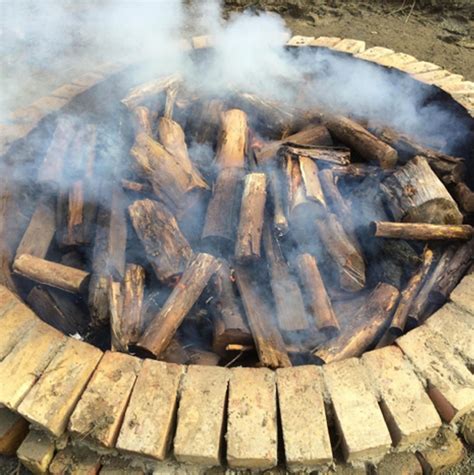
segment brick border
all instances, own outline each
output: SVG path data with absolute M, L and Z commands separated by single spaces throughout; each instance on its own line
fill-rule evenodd
M 357 463 L 376 463 L 388 452 L 412 451 L 420 447 L 439 430 L 443 421 L 452 425 L 474 408 L 474 379 L 468 368 L 474 361 L 474 303 L 472 297 L 474 274 L 466 275 L 451 295 L 450 301 L 421 326 L 397 340 L 396 345 L 323 367 L 298 367 L 272 372 L 265 369 L 246 369 L 245 377 L 259 382 L 253 385 L 242 383 L 241 369 L 192 368 L 157 362 L 142 363 L 134 357 L 91 349 L 90 345 L 63 337 L 39 319 L 6 288 L 0 287 L 0 375 L 10 374 L 11 378 L 0 392 L 0 403 L 25 417 L 33 425 L 30 435 L 18 450 L 18 457 L 29 467 L 45 468 L 52 461 L 55 448 L 59 451 L 51 464 L 52 469 L 71 458 L 77 444 L 94 450 L 77 463 L 99 469 L 98 454 L 117 453 L 136 462 L 147 461 L 160 473 L 201 473 L 197 465 L 179 466 L 174 458 L 163 460 L 174 433 L 173 427 L 176 416 L 179 435 L 179 460 L 214 465 L 222 460 L 222 436 L 227 428 L 227 462 L 233 467 L 257 470 L 275 466 L 279 433 L 282 437 L 287 468 L 293 470 L 328 467 L 333 462 L 328 432 L 339 434 L 345 459 Z M 451 96 L 470 116 L 474 118 L 474 83 L 431 63 L 382 47 L 365 48 L 365 42 L 351 39 L 295 36 L 288 40 L 287 46 L 324 48 L 403 72 L 414 79 L 439 88 Z M 26 138 L 45 119 L 60 111 L 80 95 L 130 66 L 120 63 L 108 63 L 64 85 L 27 107 L 15 111 L 0 128 L 0 157 Z M 35 368 L 35 379 L 28 374 L 28 387 L 10 367 L 22 361 L 24 346 L 46 336 L 56 343 L 55 350 Z M 122 393 L 114 393 L 114 410 L 104 409 L 102 415 L 93 397 L 110 375 L 110 360 L 119 359 L 124 371 L 115 383 Z M 158 375 L 165 388 L 155 396 L 163 400 L 152 427 L 148 423 L 147 401 L 142 388 Z M 18 434 L 25 429 L 6 409 L 0 412 L 0 429 L 11 423 L 15 430 L 0 432 L 0 444 L 6 440 L 9 449 L 18 442 Z M 63 354 L 70 357 L 71 351 L 78 362 L 81 377 L 73 377 L 61 371 Z M 184 50 L 212 48 L 212 37 L 200 36 L 183 43 Z M 62 393 L 53 398 L 43 398 L 56 386 L 53 368 L 59 368 Z M 255 438 L 256 424 L 264 424 L 266 437 L 262 440 Z M 202 397 L 206 400 L 206 421 L 198 418 Z M 194 446 L 198 440 L 211 454 L 195 453 Z M 75 443 L 69 445 L 64 431 L 67 425 Z M 211 372 L 217 386 L 207 386 Z M 38 452 L 37 460 L 31 460 L 32 446 Z M 87 412 L 89 401 L 98 414 Z M 140 437 L 146 438 L 146 444 L 140 447 Z M 115 457 L 113 464 L 126 463 Z M 103 426 L 97 421 L 105 415 Z M 308 407 L 299 407 L 302 399 Z M 129 424 L 122 427 L 123 417 Z M 448 322 L 449 332 L 444 331 Z

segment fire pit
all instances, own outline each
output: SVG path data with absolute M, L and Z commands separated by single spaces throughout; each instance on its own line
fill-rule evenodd
M 284 85 L 292 104 L 233 88 L 219 94 L 189 86 L 186 78 L 175 74 L 150 79 L 143 65 L 119 68 L 107 79 L 97 70 L 14 115 L 4 147 L 4 167 L 23 184 L 20 190 L 7 184 L 3 196 L 1 322 L 5 330 L 0 342 L 1 403 L 56 440 L 67 432 L 75 443 L 111 457 L 115 450 L 164 474 L 171 439 L 175 461 L 208 467 L 225 463 L 234 468 L 263 469 L 286 463 L 287 468 L 325 467 L 337 456 L 351 462 L 378 461 L 392 445 L 400 450 L 415 447 L 436 434 L 442 421 L 456 421 L 474 405 L 474 382 L 466 364 L 472 363 L 472 275 L 473 228 L 468 223 L 473 211 L 473 194 L 469 187 L 473 129 L 470 85 L 436 66 L 383 48 L 365 49 L 363 42 L 330 38 L 293 37 L 287 47 L 295 58 L 312 58 L 320 67 L 304 72 L 303 81 Z M 411 131 L 366 110 L 347 110 L 344 96 L 331 107 L 320 95 L 314 105 L 310 97 L 350 68 L 365 68 L 405 90 L 415 84 L 424 110 L 439 113 L 438 124 L 458 130 L 454 142 L 426 124 Z M 213 59 L 208 37 L 194 38 L 189 56 L 200 67 Z M 73 448 L 56 456 L 58 466 Z

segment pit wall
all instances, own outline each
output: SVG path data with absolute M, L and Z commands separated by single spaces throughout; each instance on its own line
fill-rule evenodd
M 436 472 L 460 461 L 466 452 L 455 432 L 462 431 L 465 443 L 474 443 L 474 378 L 471 371 L 474 361 L 474 274 L 467 274 L 452 293 L 448 302 L 422 325 L 397 340 L 395 345 L 322 367 L 306 366 L 278 370 L 174 365 L 111 352 L 104 352 L 83 342 L 65 336 L 43 322 L 11 291 L 0 285 L 0 405 L 0 453 L 14 455 L 34 473 L 74 473 L 80 469 L 91 473 L 141 473 L 154 470 L 157 474 L 272 473 L 307 472 L 366 473 L 367 468 L 380 474 Z M 54 115 L 101 96 L 95 93 L 101 87 L 110 88 L 111 81 L 120 88 L 120 78 L 130 70 L 126 64 L 109 64 L 80 77 L 11 115 L 9 123 L 1 125 L 0 151 L 4 164 L 15 164 L 22 155 L 37 154 L 38 136 L 51 134 Z M 327 48 L 390 68 L 395 68 L 443 91 L 454 99 L 460 114 L 474 116 L 474 84 L 433 64 L 379 46 L 365 50 L 364 42 L 350 39 L 295 36 L 288 41 L 288 47 Z M 211 37 L 195 37 L 184 47 L 197 50 L 213 46 Z M 107 106 L 93 102 L 99 113 Z

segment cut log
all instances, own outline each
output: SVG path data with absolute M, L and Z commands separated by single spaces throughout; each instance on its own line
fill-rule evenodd
M 128 346 L 128 339 L 124 332 L 123 325 L 122 308 L 123 310 L 123 296 L 121 290 L 121 286 L 120 282 L 114 282 L 112 278 L 109 276 L 108 290 L 109 294 L 108 297 L 110 313 L 111 346 L 111 350 L 114 351 L 127 352 Z
M 360 356 L 370 345 L 374 343 L 378 336 L 382 333 L 390 318 L 399 296 L 399 291 L 394 287 L 388 284 L 382 283 L 373 290 L 366 303 L 359 311 L 354 318 L 356 321 L 362 319 L 362 323 L 354 327 L 351 326 L 345 330 L 337 337 L 315 351 L 314 354 L 326 364 L 352 357 Z
M 82 180 L 75 180 L 71 185 L 67 192 L 61 192 L 58 198 L 58 239 L 60 243 L 65 246 L 72 246 L 84 243 L 83 229 L 84 217 L 84 189 Z
M 138 341 L 138 346 L 144 350 L 158 357 L 166 349 L 183 320 L 197 300 L 206 286 L 209 280 L 219 267 L 219 261 L 214 257 L 208 254 L 200 253 L 191 261 L 182 276 L 179 282 L 175 287 L 162 308 L 149 324 L 147 328 Z
M 266 260 L 269 269 L 270 283 L 275 304 L 276 315 L 279 328 L 283 332 L 297 332 L 308 330 L 309 324 L 307 319 L 301 290 L 295 278 L 292 274 L 284 257 L 279 243 L 275 237 L 268 223 L 266 223 L 263 234 L 263 242 Z
M 164 283 L 173 283 L 181 275 L 192 256 L 192 250 L 187 241 L 180 231 L 175 218 L 163 205 L 149 199 L 135 201 L 129 208 L 129 212 L 133 226 L 144 247 L 149 261 L 158 279 Z
M 431 169 L 425 158 L 417 156 L 382 182 L 380 187 L 386 196 L 387 203 L 397 221 L 437 224 L 461 224 L 463 218 L 455 202 L 443 184 Z
M 350 149 L 343 147 L 331 147 L 323 146 L 313 147 L 305 145 L 292 144 L 287 142 L 283 148 L 284 152 L 290 154 L 296 158 L 305 157 L 317 161 L 317 160 L 328 163 L 343 166 L 349 165 L 351 162 L 351 154 Z
M 337 318 L 333 310 L 331 302 L 326 290 L 324 282 L 322 278 L 318 267 L 316 258 L 308 253 L 298 254 L 296 261 L 296 266 L 302 285 L 309 309 L 318 329 L 332 333 L 339 330 L 340 328 Z
M 34 281 L 73 293 L 81 293 L 85 291 L 89 280 L 89 273 L 85 272 L 81 270 L 66 266 L 29 255 L 24 254 L 16 258 L 13 265 L 14 272 Z
M 399 223 L 375 221 L 371 223 L 371 230 L 375 237 L 402 239 L 409 240 L 467 240 L 474 237 L 474 228 L 469 225 L 445 225 L 435 224 L 413 223 Z
M 300 145 L 315 145 L 332 146 L 332 140 L 328 130 L 326 127 L 320 124 L 312 125 L 301 131 L 278 141 L 274 141 L 267 144 L 256 152 L 257 164 L 262 165 L 275 158 L 280 147 L 287 142 Z
M 468 187 L 466 183 L 462 182 L 461 183 L 457 183 L 454 189 L 454 193 L 456 200 L 462 209 L 467 213 L 474 213 L 474 192 Z
M 245 168 L 245 158 L 248 136 L 247 116 L 244 112 L 238 109 L 232 109 L 223 113 L 221 117 L 221 127 L 216 158 L 216 164 L 220 169 L 231 168 Z
M 235 251 L 235 257 L 237 261 L 242 262 L 252 261 L 261 257 L 261 239 L 263 226 L 266 197 L 266 177 L 264 173 L 252 173 L 247 175 L 245 179 L 240 212 L 240 216 Z
M 181 82 L 176 81 L 168 86 L 166 90 L 166 97 L 164 111 L 164 117 L 172 120 L 174 107 L 179 89 L 180 89 Z
M 284 196 L 284 188 L 280 171 L 273 167 L 271 167 L 266 171 L 271 200 L 273 207 L 273 225 L 280 236 L 285 235 L 288 231 L 288 221 L 285 210 L 286 210 L 286 206 Z
M 122 179 L 121 182 L 122 187 L 126 190 L 131 191 L 137 193 L 148 195 L 149 194 L 153 194 L 153 191 L 151 186 L 147 183 L 142 183 L 130 180 L 124 179 Z
M 332 117 L 325 121 L 325 124 L 333 136 L 356 152 L 364 159 L 378 162 L 381 168 L 393 168 L 398 160 L 398 154 L 396 150 L 372 134 L 366 129 L 356 122 L 346 117 L 339 116 Z
M 317 231 L 326 251 L 334 265 L 340 288 L 346 291 L 355 292 L 364 288 L 366 279 L 364 258 L 354 246 L 351 242 L 343 228 L 334 214 L 328 213 L 324 219 L 316 219 L 316 225 Z
M 252 336 L 243 315 L 233 286 L 231 270 L 226 260 L 220 260 L 220 267 L 212 279 L 211 288 L 211 311 L 213 319 L 213 350 L 220 355 L 225 355 L 229 344 L 248 345 L 252 344 Z
M 133 114 L 135 129 L 135 134 L 144 133 L 151 137 L 153 137 L 152 117 L 150 111 L 146 106 L 140 106 L 133 109 Z
M 243 266 L 237 266 L 235 270 L 237 283 L 259 357 L 261 364 L 273 368 L 292 366 L 281 335 L 272 318 L 272 311 L 263 294 L 261 287 L 249 269 Z
M 244 171 L 238 168 L 229 168 L 221 171 L 218 176 L 214 188 L 213 193 L 208 206 L 202 234 L 202 241 L 213 249 L 230 250 L 235 239 L 236 229 L 238 224 L 239 212 L 241 202 L 242 186 Z
M 199 144 L 209 143 L 212 147 L 217 141 L 218 132 L 221 121 L 221 116 L 224 112 L 224 105 L 222 101 L 218 99 L 208 99 L 197 104 L 197 111 L 194 112 L 192 121 L 191 122 L 191 134 Z

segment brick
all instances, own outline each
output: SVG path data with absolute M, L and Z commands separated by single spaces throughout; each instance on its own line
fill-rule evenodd
M 290 38 L 287 43 L 288 46 L 305 46 L 310 44 L 314 40 L 314 36 L 305 36 L 297 35 Z
M 384 402 L 381 406 L 388 424 L 393 441 L 399 450 L 421 442 L 434 436 L 441 426 L 442 422 L 434 406 L 426 393 L 422 384 L 403 355 L 400 349 L 394 346 L 389 346 L 382 349 L 365 353 L 362 358 L 363 365 L 367 368 L 371 383 L 377 388 L 380 399 Z
M 418 60 L 414 57 L 410 55 L 403 53 L 395 53 L 393 54 L 384 56 L 375 60 L 378 64 L 389 67 L 400 68 L 400 67 L 408 64 L 417 62 Z
M 285 456 L 287 466 L 293 468 L 302 468 L 325 464 L 332 461 L 332 452 L 324 406 L 321 369 L 315 366 L 302 366 L 291 368 L 277 369 L 277 391 L 282 424 Z
M 184 370 L 183 366 L 150 360 L 145 360 L 136 381 L 117 442 L 116 447 L 121 450 L 151 457 L 162 460 L 166 457 L 176 413 L 178 388 Z
M 35 430 L 31 430 L 17 451 L 17 457 L 26 468 L 35 474 L 46 474 L 50 463 L 54 455 L 55 445 L 53 440 L 49 438 L 46 434 Z
M 320 36 L 322 37 L 315 38 L 310 44 L 311 46 L 315 46 L 331 48 L 342 40 L 338 37 L 330 37 Z
M 0 408 L 0 454 L 10 456 L 14 455 L 16 451 L 28 433 L 28 423 L 24 418 L 13 412 L 5 408 Z
M 67 99 L 69 101 L 86 90 L 88 88 L 85 86 L 80 86 L 76 84 L 65 84 L 54 90 L 51 94 L 51 96 Z
M 201 36 L 196 36 L 191 39 L 191 43 L 193 48 L 196 49 L 200 49 L 212 47 L 214 45 L 214 41 L 211 35 L 203 35 Z
M 429 84 L 434 84 L 435 82 L 446 78 L 452 76 L 452 75 L 449 71 L 441 69 L 437 70 L 426 72 L 421 73 L 413 75 L 413 78 L 422 82 Z
M 25 398 L 18 408 L 18 412 L 30 421 L 55 437 L 59 437 L 65 430 L 70 416 L 102 355 L 100 350 L 86 343 L 69 338 L 63 348 L 53 359 L 37 382 Z
M 21 108 L 17 109 L 8 116 L 9 121 L 15 124 L 32 124 L 37 125 L 42 118 L 43 120 L 44 114 L 40 110 L 35 107 L 31 106 Z
M 443 418 L 454 423 L 457 419 L 469 411 L 474 407 L 474 378 L 460 357 L 453 353 L 451 346 L 439 335 L 435 333 L 426 325 L 422 325 L 396 340 L 396 344 L 400 347 L 416 369 L 430 384 L 429 393 L 435 405 Z
M 227 438 L 227 461 L 230 467 L 235 468 L 262 469 L 270 468 L 277 465 L 277 440 L 275 373 L 265 368 L 234 368 L 230 379 L 229 390 Z
M 69 430 L 73 435 L 80 439 L 86 439 L 109 448 L 114 446 L 127 405 L 129 397 L 141 365 L 141 360 L 131 356 L 115 352 L 106 352 L 102 358 L 75 409 L 70 419 Z
M 394 51 L 390 49 L 382 47 L 373 47 L 366 50 L 360 53 L 353 55 L 357 58 L 366 60 L 370 61 L 387 56 L 395 53 L 394 52 Z
M 423 475 L 422 467 L 415 454 L 408 452 L 404 452 L 400 453 L 391 453 L 386 455 L 376 467 L 376 471 L 377 475 Z
M 13 410 L 15 410 L 23 399 L 39 378 L 44 370 L 55 355 L 65 343 L 66 339 L 62 334 L 45 324 L 37 322 L 4 359 L 0 364 L 0 380 L 2 383 L 0 386 L 0 403 Z
M 332 48 L 338 51 L 350 53 L 355 54 L 362 53 L 365 49 L 366 45 L 364 41 L 349 39 L 346 38 L 335 44 Z
M 474 83 L 469 81 L 459 80 L 461 81 L 457 81 L 446 84 L 442 87 L 443 90 L 449 93 L 466 94 L 470 94 L 474 93 Z
M 220 460 L 221 443 L 225 410 L 225 403 L 230 370 L 225 368 L 190 365 L 182 381 L 176 435 L 174 441 L 174 455 L 178 461 L 207 465 L 218 465 Z
M 0 157 L 7 153 L 14 144 L 19 143 L 23 139 L 35 128 L 36 124 L 34 123 L 20 123 L 16 124 L 0 124 Z
M 474 447 L 474 411 L 465 416 L 462 422 L 461 427 L 461 432 L 463 437 L 465 441 L 470 447 Z
M 37 100 L 30 105 L 40 110 L 45 115 L 56 112 L 63 108 L 68 102 L 67 99 L 51 96 L 46 96 Z
M 474 274 L 469 274 L 465 276 L 451 293 L 449 299 L 458 306 L 460 307 L 474 316 Z
M 0 284 L 0 317 L 8 310 L 13 306 L 17 304 L 22 303 L 22 300 L 16 294 L 6 287 Z
M 72 81 L 73 84 L 84 87 L 89 88 L 93 87 L 94 86 L 105 79 L 103 75 L 97 72 L 89 72 L 80 76 Z
M 444 85 L 450 84 L 450 83 L 459 81 L 464 79 L 462 75 L 449 73 L 446 77 L 433 81 L 433 84 L 439 87 L 441 87 Z
M 430 72 L 441 69 L 440 66 L 433 63 L 422 61 L 418 61 L 420 62 L 411 63 L 400 66 L 399 70 L 400 69 L 407 73 L 412 75 L 426 72 Z
M 426 324 L 432 331 L 440 335 L 447 340 L 450 345 L 457 350 L 470 365 L 474 365 L 474 316 L 468 313 L 456 305 L 449 302 L 427 319 Z
M 101 465 L 100 456 L 84 447 L 74 449 L 70 446 L 57 452 L 48 469 L 50 475 L 95 475 L 99 472 Z
M 332 363 L 323 367 L 323 373 L 333 406 L 337 425 L 341 433 L 343 454 L 347 462 L 375 459 L 383 456 L 388 450 L 391 444 L 391 438 L 376 398 L 367 382 L 364 370 L 358 359 L 352 358 L 338 362 Z

